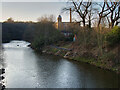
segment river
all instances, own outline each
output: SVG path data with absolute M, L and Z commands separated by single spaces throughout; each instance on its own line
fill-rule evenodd
M 4 44 L 3 43 L 4 49 L 4 57 L 6 64 L 5 83 L 7 88 L 116 88 L 120 87 L 119 83 L 120 79 L 119 79 L 117 74 L 113 72 L 109 71 L 103 70 L 94 66 L 84 63 L 71 60 L 64 59 L 60 57 L 51 55 L 40 54 L 35 52 L 34 50 L 29 47 L 26 46 L 30 44 L 30 43 L 23 41 L 12 41 L 12 42 Z

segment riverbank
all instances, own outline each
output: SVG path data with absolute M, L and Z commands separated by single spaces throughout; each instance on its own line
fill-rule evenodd
M 75 60 L 64 59 L 58 56 L 53 55 L 43 54 L 39 53 L 40 51 L 38 53 L 31 48 L 25 47 L 26 43 L 17 41 L 19 42 L 17 42 L 12 43 L 12 42 L 3 45 L 4 47 L 4 51 L 7 67 L 5 71 L 5 80 L 3 80 L 7 82 L 3 83 L 6 85 L 6 88 L 119 88 L 118 82 L 120 81 L 117 74 L 113 72 L 111 72 L 97 68 L 91 65 L 85 63 L 74 61 Z M 64 47 L 58 48 L 61 46 L 54 47 L 52 47 L 56 45 L 51 45 L 53 46 L 49 46 L 49 50 L 51 48 L 57 48 L 61 50 L 63 49 L 63 48 Z M 72 50 L 66 49 L 64 49 L 67 52 Z M 17 45 L 21 45 L 22 46 L 17 46 Z
M 112 50 L 111 51 L 105 48 L 104 53 L 101 57 L 98 56 L 99 52 L 98 54 L 98 48 L 96 47 L 89 47 L 89 49 L 85 49 L 87 48 L 81 45 L 82 46 L 78 46 L 76 43 L 72 42 L 72 43 L 70 42 L 60 42 L 56 44 L 51 46 L 50 44 L 50 46 L 46 46 L 42 49 L 42 53 L 53 54 L 51 55 L 61 56 L 61 57 L 69 59 L 78 61 L 87 63 L 98 67 L 104 69 L 116 72 L 116 73 L 120 74 L 120 65 L 116 60 L 116 64 L 114 60 L 116 58 L 114 57 L 113 56 L 115 52 L 116 54 L 115 50 L 119 48 L 115 48 Z M 111 53 L 112 52 L 114 53 Z

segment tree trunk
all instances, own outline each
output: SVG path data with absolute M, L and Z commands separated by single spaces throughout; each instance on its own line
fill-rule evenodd
M 101 21 L 101 17 L 99 17 L 98 26 L 99 27 Z
M 111 23 L 111 28 L 115 27 L 114 26 L 115 21 L 113 19 Z
M 89 15 L 89 28 L 91 28 L 91 19 L 90 21 L 91 17 Z
M 85 18 L 83 18 L 83 25 L 85 28 Z

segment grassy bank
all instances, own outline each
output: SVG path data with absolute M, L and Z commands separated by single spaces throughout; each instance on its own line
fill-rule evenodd
M 50 18 L 43 18 L 41 21 L 36 24 L 34 28 L 35 32 L 33 32 L 33 30 L 30 31 L 31 35 L 29 34 L 30 38 L 26 38 L 27 41 L 31 40 L 31 47 L 37 51 L 41 51 L 45 53 L 57 55 L 66 58 L 71 59 L 88 63 L 96 66 L 101 68 L 111 70 L 119 73 L 120 71 L 120 31 L 120 27 L 118 26 L 113 27 L 115 28 L 107 28 L 103 26 L 90 28 L 86 26 L 87 27 L 72 28 L 70 29 L 72 33 L 71 35 L 67 36 L 64 35 L 66 34 L 62 32 L 58 29 L 54 27 L 53 22 Z M 74 41 L 73 40 L 74 37 L 76 37 Z M 32 37 L 32 41 L 31 39 Z
M 91 50 L 88 50 L 91 51 L 92 52 L 87 52 L 89 51 L 87 50 L 85 51 L 82 46 L 75 46 L 75 43 L 71 42 L 67 43 L 69 42 L 67 42 L 63 44 L 61 42 L 59 43 L 55 44 L 61 48 L 65 48 L 63 49 L 56 48 L 49 46 L 47 46 L 43 48 L 42 52 L 45 53 L 54 55 L 61 56 L 61 57 L 74 60 L 87 63 L 98 67 L 104 69 L 116 72 L 116 73 L 120 73 L 120 65 L 119 63 L 115 63 L 110 60 L 104 60 L 105 58 L 108 59 L 111 54 L 109 53 L 102 55 L 104 56 L 98 57 L 96 56 L 98 55 L 93 55 L 97 52 L 97 48 L 96 47 L 96 52 L 93 52 L 91 48 Z M 72 50 L 67 50 L 67 49 L 71 49 Z M 77 48 L 72 48 L 75 47 Z M 110 57 L 111 58 L 113 56 Z

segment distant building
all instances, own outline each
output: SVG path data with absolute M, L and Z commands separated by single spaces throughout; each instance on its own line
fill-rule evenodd
M 76 27 L 80 27 L 80 23 L 78 22 L 72 22 L 72 21 L 71 8 L 70 11 L 70 22 L 62 22 L 62 16 L 60 15 L 58 16 L 57 21 L 55 24 L 55 27 L 63 33 L 64 33 L 65 36 L 70 36 L 68 35 L 72 34 L 72 28 Z

